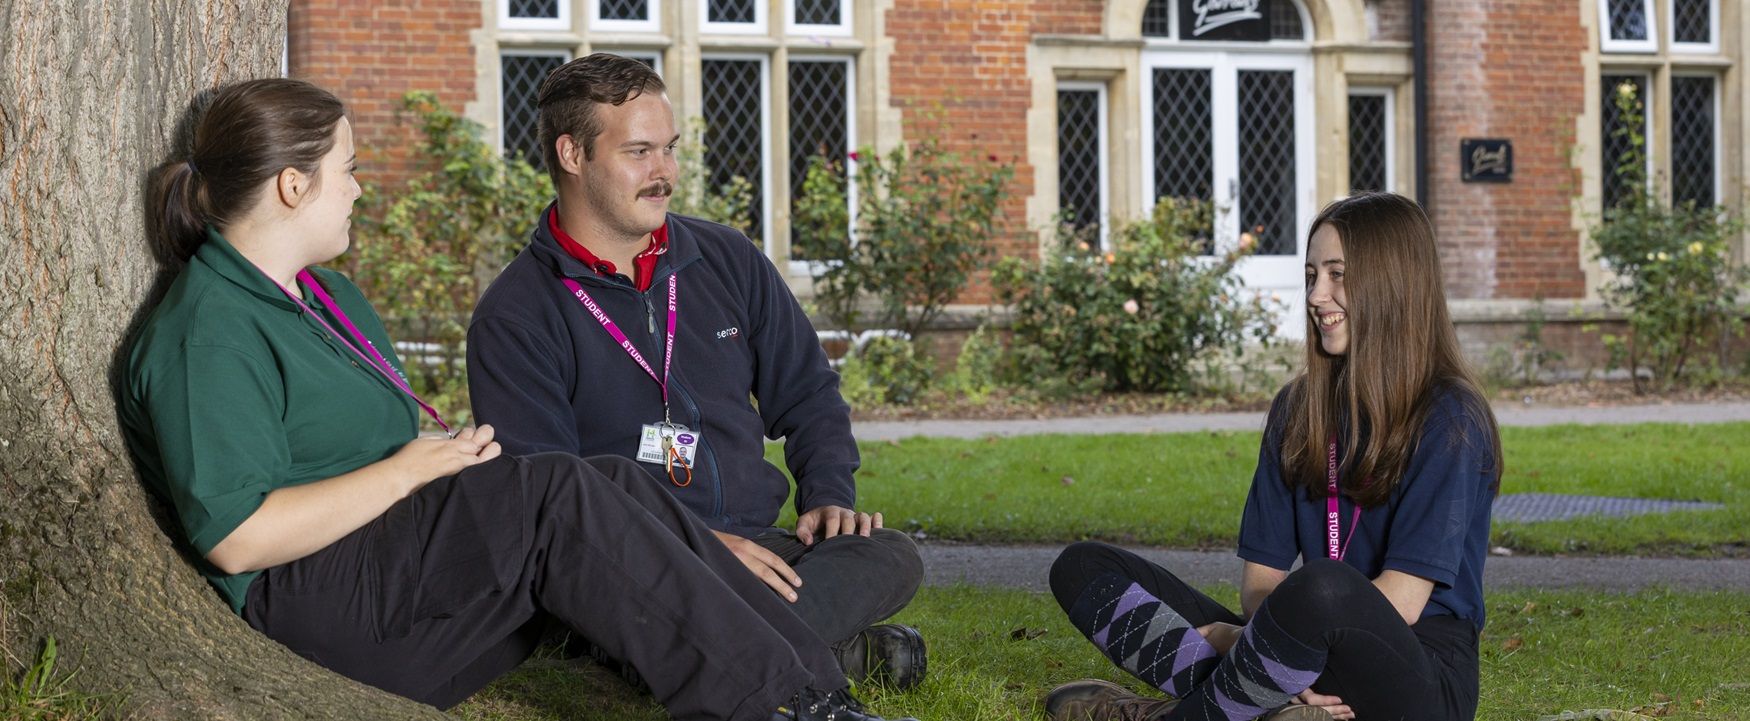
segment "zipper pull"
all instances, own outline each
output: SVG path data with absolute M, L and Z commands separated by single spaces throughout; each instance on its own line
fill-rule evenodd
M 647 310 L 647 319 L 648 333 L 652 334 L 656 334 L 656 325 L 654 315 L 654 306 L 646 299 L 645 303 Z

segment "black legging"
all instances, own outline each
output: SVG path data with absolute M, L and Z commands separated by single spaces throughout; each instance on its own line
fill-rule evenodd
M 1327 651 L 1326 666 L 1312 688 L 1320 693 L 1339 697 L 1355 711 L 1357 721 L 1467 721 L 1475 716 L 1478 694 L 1478 632 L 1473 622 L 1448 616 L 1425 617 L 1412 626 L 1405 624 L 1387 599 L 1360 572 L 1344 563 L 1316 558 L 1292 573 L 1264 600 L 1273 619 L 1298 642 Z M 1105 574 L 1116 574 L 1136 583 L 1198 627 L 1215 622 L 1244 624 L 1240 617 L 1164 569 L 1126 550 L 1096 542 L 1082 542 L 1066 548 L 1052 566 L 1049 583 L 1058 602 L 1067 614 L 1091 582 Z

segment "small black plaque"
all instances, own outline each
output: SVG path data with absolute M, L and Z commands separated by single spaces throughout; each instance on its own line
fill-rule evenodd
M 1461 153 L 1462 181 L 1467 182 L 1481 182 L 1504 183 L 1511 182 L 1513 167 L 1512 145 L 1510 140 L 1497 138 L 1461 139 Z

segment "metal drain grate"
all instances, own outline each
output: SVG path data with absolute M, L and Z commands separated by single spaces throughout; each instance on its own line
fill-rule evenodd
M 1677 511 L 1724 509 L 1722 504 L 1706 502 L 1530 493 L 1505 495 L 1497 498 L 1493 506 L 1493 518 L 1498 521 L 1531 522 L 1564 520 L 1584 516 L 1600 516 L 1621 517 Z

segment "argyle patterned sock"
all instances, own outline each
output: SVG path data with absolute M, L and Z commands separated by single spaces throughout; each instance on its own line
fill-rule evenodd
M 1223 658 L 1210 677 L 1189 694 L 1175 711 L 1172 718 L 1193 721 L 1247 721 L 1285 704 L 1296 694 L 1308 688 L 1322 673 L 1326 658 L 1325 650 L 1310 647 L 1286 633 L 1271 619 L 1266 601 L 1256 613 L 1227 657 Z
M 1219 660 L 1217 653 L 1185 618 L 1137 584 L 1117 574 L 1105 574 L 1092 581 L 1069 612 L 1070 621 L 1119 667 L 1176 698 L 1187 694 L 1212 672 Z

